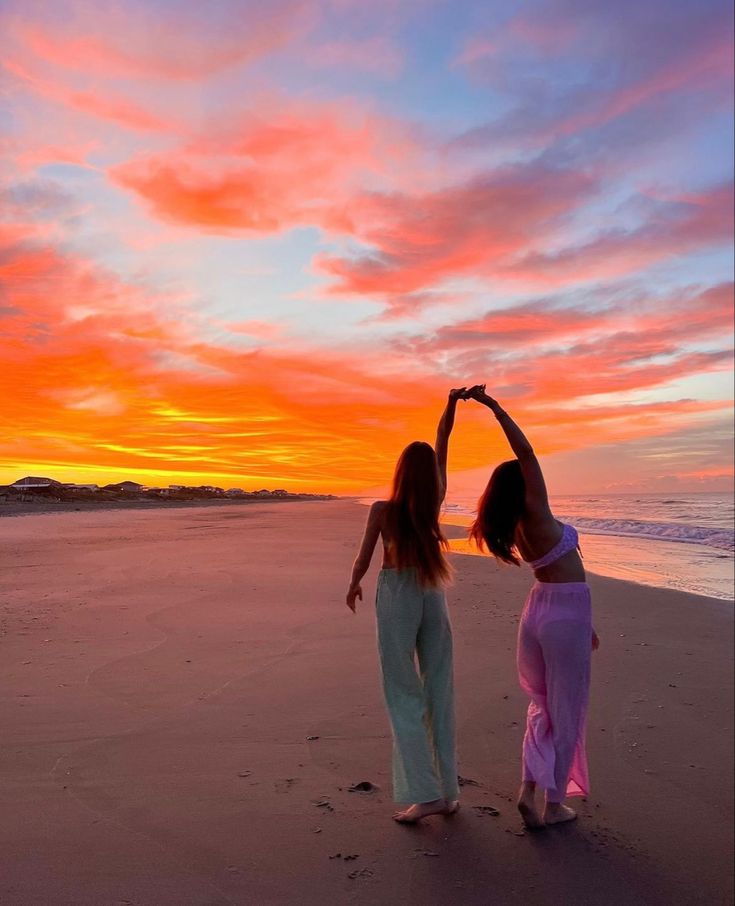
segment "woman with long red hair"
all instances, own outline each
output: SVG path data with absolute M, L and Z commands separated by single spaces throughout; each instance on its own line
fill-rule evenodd
M 439 526 L 439 512 L 446 493 L 448 440 L 454 423 L 457 400 L 468 398 L 466 389 L 451 390 L 448 401 L 438 427 L 435 448 L 424 442 L 415 441 L 404 449 L 396 466 L 390 499 L 372 504 L 346 598 L 347 605 L 354 613 L 357 599 L 362 600 L 361 580 L 367 570 L 378 538 L 382 538 L 383 558 L 376 598 L 378 641 L 385 699 L 393 734 L 393 785 L 395 802 L 408 806 L 394 814 L 395 821 L 411 824 L 431 814 L 452 814 L 458 807 L 451 628 L 443 589 L 451 574 L 445 552 L 448 546 Z

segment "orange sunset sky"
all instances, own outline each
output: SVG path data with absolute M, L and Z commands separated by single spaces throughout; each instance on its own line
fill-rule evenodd
M 400 449 L 414 438 L 431 440 L 449 387 L 482 381 L 518 420 L 543 458 L 553 492 L 725 490 L 732 486 L 733 290 L 732 8 L 729 2 L 531 0 L 527 3 L 354 0 L 40 2 L 11 0 L 0 5 L 2 48 L 0 378 L 3 389 L 0 482 L 31 474 L 98 483 L 121 480 L 355 493 L 386 484 Z M 461 403 L 450 458 L 454 492 L 473 493 L 507 449 L 485 409 Z

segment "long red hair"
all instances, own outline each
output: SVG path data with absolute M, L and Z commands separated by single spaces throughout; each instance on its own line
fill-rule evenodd
M 427 443 L 417 441 L 408 445 L 399 457 L 394 474 L 392 491 L 385 514 L 385 539 L 392 543 L 397 568 L 415 567 L 419 583 L 424 586 L 440 586 L 451 578 L 451 567 L 444 554 L 449 546 L 439 526 L 439 513 L 441 502 L 440 478 L 435 450 Z

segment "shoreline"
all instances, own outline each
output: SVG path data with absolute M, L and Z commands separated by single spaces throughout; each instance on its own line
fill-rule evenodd
M 733 597 L 721 597 L 714 594 L 707 594 L 670 586 L 662 583 L 658 584 L 640 581 L 620 575 L 602 572 L 585 565 L 585 572 L 588 578 L 603 579 L 629 586 L 634 589 L 654 589 L 664 592 L 722 605 L 726 610 L 732 611 L 734 602 Z M 451 553 L 457 556 L 490 559 L 489 555 L 475 550 L 463 549 L 464 545 L 453 545 L 455 541 L 465 542 L 464 535 L 453 536 L 449 533 L 445 532 L 451 545 L 450 549 Z M 530 581 L 534 581 L 531 576 Z
M 683 542 L 622 537 L 616 535 L 588 534 L 580 532 L 585 571 L 588 575 L 617 580 L 642 588 L 655 588 L 720 602 L 732 607 L 735 602 L 733 591 L 733 557 Z M 453 552 L 462 556 L 489 557 L 469 544 L 464 527 L 467 523 L 467 517 L 451 515 L 448 520 L 440 520 Z M 686 570 L 693 563 L 697 563 L 700 571 L 697 582 Z M 708 562 L 704 569 L 701 564 L 706 557 Z M 683 562 L 681 554 L 689 555 Z M 666 567 L 675 572 L 666 573 Z
M 709 608 L 727 618 L 733 614 L 733 601 L 709 595 L 700 594 L 664 586 L 656 586 L 648 585 L 628 579 L 599 573 L 586 569 L 587 584 L 594 587 L 598 582 L 611 583 L 619 590 L 621 594 L 632 595 L 641 590 L 659 592 L 678 600 L 693 599 L 687 605 L 693 602 L 697 602 L 698 606 Z M 452 550 L 452 555 L 465 558 L 477 558 L 479 554 Z M 534 581 L 533 576 L 527 573 L 528 586 L 529 590 Z
M 366 505 L 357 497 L 344 497 L 311 495 L 295 496 L 288 498 L 275 496 L 271 498 L 219 499 L 179 501 L 148 501 L 142 500 L 95 502 L 80 505 L 76 502 L 25 504 L 0 504 L 0 523 L 4 517 L 24 517 L 103 513 L 112 513 L 130 511 L 166 511 L 186 509 L 201 510 L 237 507 L 261 506 L 275 503 L 282 505 L 292 503 L 322 503 L 331 502 L 354 503 L 362 508 Z M 622 583 L 633 588 L 653 588 L 731 607 L 734 599 L 698 593 L 664 585 L 655 585 L 620 576 L 597 571 L 586 566 L 585 572 L 590 576 Z M 452 515 L 450 521 L 440 520 L 441 526 L 451 545 L 450 551 L 452 555 L 492 560 L 487 554 L 470 548 L 466 538 L 464 517 Z M 23 507 L 24 512 L 16 512 Z
M 640 535 L 596 532 L 586 532 L 580 528 L 586 573 L 627 582 L 643 588 L 658 588 L 723 602 L 731 606 L 735 605 L 735 564 L 732 551 L 668 537 L 641 537 Z M 471 515 L 451 509 L 442 512 L 440 523 L 446 535 L 452 542 L 452 552 L 474 556 L 487 556 L 471 548 L 466 542 L 466 528 L 472 521 Z M 361 506 L 368 506 L 374 498 L 356 496 L 355 501 Z
M 76 513 L 139 511 L 167 511 L 184 509 L 229 508 L 274 503 L 280 504 L 306 502 L 321 503 L 332 501 L 352 502 L 361 507 L 369 505 L 367 499 L 359 497 L 311 494 L 295 495 L 287 497 L 275 495 L 271 497 L 221 498 L 178 500 L 156 499 L 148 500 L 138 499 L 107 501 L 68 501 L 54 502 L 43 500 L 33 503 L 0 503 L 0 523 L 5 518 L 36 516 L 66 515 Z M 699 553 L 694 546 L 687 543 L 580 532 L 586 546 L 607 545 L 607 549 L 618 547 L 621 551 L 616 564 L 606 571 L 603 564 L 584 565 L 588 575 L 609 578 L 643 588 L 656 588 L 719 602 L 731 606 L 735 603 L 735 597 L 731 591 L 732 557 L 720 554 L 713 555 L 722 562 L 719 566 L 724 567 L 727 560 L 727 594 L 708 593 L 696 588 L 677 587 L 660 580 L 653 572 L 643 576 L 630 576 L 619 566 L 635 541 L 639 548 L 652 547 L 652 555 L 660 552 L 660 545 L 672 545 L 676 547 L 694 548 L 694 554 Z M 466 537 L 466 532 L 462 530 L 470 521 L 470 517 L 454 513 L 442 515 L 440 522 L 447 537 L 453 542 L 462 542 Z M 459 555 L 481 557 L 488 556 L 459 543 L 453 543 L 452 552 Z

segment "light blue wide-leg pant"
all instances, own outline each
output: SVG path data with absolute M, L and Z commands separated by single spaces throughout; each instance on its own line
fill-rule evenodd
M 441 798 L 456 799 L 459 794 L 456 763 L 452 647 L 452 634 L 443 589 L 420 587 L 414 569 L 384 569 L 379 574 L 376 602 L 378 641 L 385 699 L 393 733 L 393 784 L 395 801 L 402 804 L 428 802 Z M 418 655 L 418 672 L 414 661 Z

